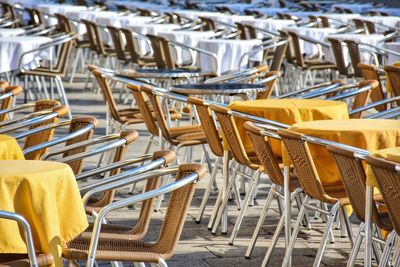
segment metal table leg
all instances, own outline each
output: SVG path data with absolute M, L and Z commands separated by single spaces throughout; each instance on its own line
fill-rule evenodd
M 367 185 L 366 190 L 366 198 L 365 219 L 365 251 L 364 266 L 369 267 L 371 266 L 372 256 L 372 203 L 373 191 L 373 187 Z

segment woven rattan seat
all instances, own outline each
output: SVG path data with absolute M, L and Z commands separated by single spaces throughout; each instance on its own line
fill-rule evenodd
M 30 262 L 26 254 L 0 254 L 0 266 L 3 267 L 31 267 Z M 50 254 L 36 254 L 38 266 L 50 266 L 54 264 L 54 260 L 52 255 Z

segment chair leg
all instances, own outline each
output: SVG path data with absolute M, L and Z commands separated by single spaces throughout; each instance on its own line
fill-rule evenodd
M 165 260 L 160 258 L 159 261 L 159 263 L 158 263 L 160 267 L 168 267 L 167 262 L 166 264 Z
M 352 248 L 354 245 L 353 234 L 350 222 L 348 217 L 347 214 L 346 210 L 344 206 L 340 206 L 340 214 L 343 220 L 342 227 L 344 227 L 346 228 L 347 236 L 349 239 Z
M 254 195 L 254 190 L 257 190 L 257 186 L 260 175 L 260 171 L 256 171 L 253 175 L 252 179 L 251 180 L 249 188 L 242 205 L 240 213 L 237 219 L 233 230 L 230 238 L 229 245 L 233 245 L 235 239 L 239 230 L 246 211 L 251 199 Z
M 391 251 L 394 245 L 395 238 L 396 236 L 396 232 L 393 230 L 389 235 L 386 241 L 386 244 L 383 251 L 382 255 L 381 260 L 379 263 L 379 267 L 386 267 L 389 261 Z
M 258 221 L 256 227 L 254 231 L 249 245 L 245 255 L 246 258 L 250 258 L 251 255 L 255 245 L 256 244 L 259 233 L 263 225 L 266 218 L 266 215 L 273 199 L 276 194 L 275 193 L 276 186 L 277 185 L 273 184 L 268 194 L 267 199 L 264 205 L 262 210 Z
M 285 256 L 283 261 L 282 266 L 288 266 L 289 261 L 291 257 L 292 253 L 300 228 L 304 215 L 306 211 L 306 207 L 305 204 L 307 204 L 310 198 L 307 194 L 306 197 L 305 197 L 301 207 L 296 221 L 295 226 L 293 230 L 289 244 L 286 250 Z
M 356 259 L 360 249 L 363 238 L 362 232 L 363 233 L 365 229 L 365 225 L 363 222 L 360 224 L 359 231 L 359 232 L 356 238 L 355 243 L 349 256 L 349 261 L 348 259 L 347 267 L 353 267 L 355 264 Z
M 270 258 L 275 248 L 280 235 L 283 229 L 284 224 L 285 220 L 285 216 L 286 215 L 282 214 L 278 223 L 277 227 L 271 240 L 271 244 L 269 248 L 267 248 L 267 251 L 262 263 L 261 266 L 267 266 Z
M 334 221 L 338 213 L 338 211 L 340 207 L 340 203 L 338 202 L 332 207 L 327 219 L 328 219 L 322 239 L 317 253 L 313 264 L 313 267 L 317 267 L 320 265 L 325 248 L 328 240 L 328 236 L 331 232 Z
M 215 162 L 214 167 L 211 173 L 206 189 L 203 196 L 202 201 L 200 205 L 199 211 L 196 217 L 196 223 L 200 223 L 201 219 L 203 214 L 208 200 L 210 195 L 211 189 L 215 180 L 217 174 L 218 172 L 220 162 L 221 164 L 222 158 L 218 157 Z
M 69 119 L 73 119 L 72 118 L 70 107 L 68 101 L 63 84 L 63 83 L 60 77 L 58 75 L 55 79 L 55 80 L 58 84 L 58 86 L 57 86 L 59 89 L 60 98 L 65 105 L 67 106 L 68 110 L 68 115 Z

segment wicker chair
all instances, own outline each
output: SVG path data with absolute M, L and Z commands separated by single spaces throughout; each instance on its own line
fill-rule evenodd
M 138 46 L 134 39 L 132 31 L 130 29 L 122 28 L 119 30 L 121 31 L 125 38 L 126 44 L 126 48 L 130 54 L 130 59 L 132 63 L 139 66 L 140 67 L 156 67 L 156 63 L 153 56 L 142 56 L 140 55 Z
M 262 129 L 248 121 L 243 124 L 252 143 L 256 153 L 264 169 L 264 171 L 273 184 L 270 190 L 266 201 L 260 214 L 260 218 L 259 219 L 246 253 L 246 257 L 250 258 L 253 249 L 256 243 L 257 238 L 266 218 L 266 215 L 270 207 L 272 201 L 274 196 L 280 204 L 283 196 L 281 192 L 284 185 L 284 179 L 281 166 L 283 161 L 274 154 L 270 142 L 270 138 L 262 134 Z M 271 245 L 266 254 L 263 261 L 262 266 L 267 266 L 277 242 L 280 234 L 283 228 L 284 220 L 284 215 L 281 215 L 276 229 L 271 241 Z M 301 204 L 301 197 L 300 193 L 302 192 L 300 183 L 296 175 L 291 175 L 289 184 L 290 188 L 289 189 L 291 193 L 291 200 L 296 200 L 299 207 Z
M 1 103 L 0 106 L 0 110 L 6 110 L 11 108 L 15 102 L 15 98 L 23 91 L 22 87 L 18 86 L 6 86 L 5 89 L 1 91 L 0 95 L 0 99 Z M 9 119 L 9 114 L 0 114 L 0 122 L 4 121 Z
M 254 152 L 245 149 L 240 136 L 238 132 L 234 116 L 230 113 L 230 109 L 222 106 L 211 104 L 210 107 L 215 113 L 221 128 L 230 152 L 235 160 L 241 165 L 247 167 L 254 172 L 251 176 L 241 172 L 242 176 L 250 180 L 248 189 L 245 198 L 241 204 L 240 213 L 237 219 L 228 244 L 232 245 L 238 233 L 247 208 L 256 195 L 258 183 L 259 183 L 260 171 L 263 168 L 257 156 Z M 216 229 L 220 220 L 223 211 L 226 207 L 229 194 L 225 194 L 225 197 L 222 202 L 214 228 Z M 230 180 L 228 187 L 228 193 L 233 187 L 236 179 L 234 178 Z
M 393 96 L 400 96 L 400 67 L 390 66 L 392 65 L 387 65 L 383 67 L 389 79 L 391 84 L 392 92 Z M 400 101 L 399 100 L 398 105 L 400 105 Z
M 381 81 L 382 78 L 379 70 L 376 66 L 368 64 L 360 63 L 359 62 L 358 66 L 361 70 L 363 74 L 365 80 L 376 80 L 378 83 L 378 87 L 374 88 L 376 89 L 371 92 L 371 100 L 374 102 L 379 101 L 387 99 L 386 98 Z M 379 106 L 375 108 L 379 111 L 383 111 L 387 109 L 387 106 L 383 105 Z
M 51 266 L 54 264 L 54 260 L 52 254 L 37 254 L 35 250 L 33 237 L 32 236 L 32 232 L 29 224 L 24 217 L 18 214 L 2 210 L 0 210 L 0 218 L 3 220 L 12 220 L 19 224 L 23 230 L 25 237 L 28 254 L 0 254 L 0 265 L 5 267 L 18 266 Z
M 156 171 L 146 177 L 146 179 L 154 178 L 164 174 L 176 174 L 175 182 L 170 185 L 164 186 L 157 190 L 154 190 L 116 202 L 101 210 L 95 222 L 92 238 L 90 242 L 77 242 L 73 240 L 67 243 L 63 248 L 63 257 L 70 260 L 87 260 L 88 266 L 93 267 L 94 260 L 105 261 L 151 262 L 166 266 L 165 260 L 169 259 L 173 256 L 174 250 L 180 237 L 186 217 L 187 212 L 195 189 L 195 182 L 203 177 L 205 173 L 205 168 L 200 165 L 194 164 L 185 164 L 178 167 Z M 101 222 L 109 211 L 113 210 L 158 196 L 167 192 L 171 192 L 165 218 L 156 242 L 152 243 L 138 240 L 121 239 L 117 236 L 112 238 L 101 238 Z
M 364 159 L 356 155 L 360 152 L 334 145 L 329 145 L 327 149 L 333 156 L 336 162 L 338 168 L 349 200 L 355 214 L 362 223 L 360 226 L 360 230 L 357 236 L 354 247 L 349 258 L 349 266 L 354 266 L 356 258 L 360 248 L 365 231 L 364 227 L 365 219 L 366 187 L 366 176 L 362 160 Z M 382 195 L 376 194 L 372 203 L 372 213 L 373 223 L 379 228 L 389 232 L 393 230 L 393 227 L 385 207 L 381 204 L 379 204 L 379 210 L 376 201 L 382 202 Z M 380 235 L 374 240 L 380 239 L 380 243 L 385 242 Z M 375 243 L 375 251 L 377 255 L 379 250 Z
M 398 206 L 400 205 L 399 200 L 397 193 L 400 189 L 399 180 L 400 177 L 399 170 L 400 169 L 399 164 L 383 159 L 375 157 L 369 156 L 366 159 L 366 163 L 371 166 L 373 172 L 376 178 L 379 190 L 382 196 L 387 209 L 388 214 L 393 226 L 394 231 L 389 235 L 384 251 L 382 258 L 381 265 L 379 266 L 386 266 L 387 261 L 389 258 L 391 250 L 394 244 L 394 238 L 398 238 L 400 234 L 400 222 L 399 211 Z M 396 254 L 397 258 L 392 260 L 397 267 L 399 263 L 399 254 Z
M 306 209 L 310 209 L 316 211 L 317 209 L 327 215 L 327 221 L 323 236 L 316 256 L 314 262 L 313 266 L 319 266 L 321 262 L 322 258 L 334 221 L 338 215 L 339 209 L 345 219 L 345 225 L 351 244 L 353 244 L 351 229 L 344 207 L 350 204 L 345 191 L 343 184 L 332 185 L 328 186 L 323 186 L 317 172 L 311 155 L 309 150 L 308 143 L 301 134 L 284 130 L 279 130 L 278 134 L 281 138 L 292 161 L 302 187 L 306 195 L 301 207 L 289 244 L 287 248 L 283 264 L 285 267 L 291 256 L 300 228 Z M 333 205 L 330 211 L 323 209 L 319 209 L 309 203 L 311 197 L 323 203 Z

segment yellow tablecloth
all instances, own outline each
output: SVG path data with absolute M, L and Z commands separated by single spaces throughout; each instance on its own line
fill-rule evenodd
M 289 130 L 324 139 L 345 144 L 367 150 L 372 151 L 385 148 L 400 146 L 400 120 L 354 119 L 349 120 L 332 120 L 305 122 L 295 124 L 290 127 Z M 340 180 L 340 176 L 333 158 L 323 147 L 316 145 L 310 145 L 310 151 L 314 160 L 318 173 L 323 184 L 335 184 Z M 286 164 L 290 163 L 287 153 L 284 151 L 283 159 Z
M 392 147 L 390 148 L 389 148 L 378 150 L 370 154 L 372 156 L 384 159 L 398 163 L 400 163 L 400 147 Z M 366 172 L 367 174 L 367 182 L 366 180 L 367 185 L 372 186 L 377 188 L 378 186 L 375 176 L 370 166 L 368 164 L 367 166 Z
M 346 119 L 349 117 L 347 104 L 343 102 L 337 101 L 318 100 L 310 99 L 264 99 L 266 100 L 242 101 L 234 101 L 228 106 L 233 110 L 238 111 L 254 115 L 263 118 L 290 125 L 300 122 L 317 120 L 338 119 Z M 235 118 L 238 131 L 246 149 L 252 149 L 252 144 L 243 126 L 244 120 Z M 281 156 L 282 152 L 280 141 L 271 140 L 272 149 L 277 156 Z
M 4 210 L 18 213 L 25 217 L 31 226 L 36 250 L 46 253 L 51 253 L 54 257 L 56 266 L 62 266 L 61 251 L 61 245 L 71 240 L 86 229 L 88 224 L 83 205 L 75 178 L 71 169 L 67 164 L 52 162 L 21 160 L 2 160 L 0 164 L 0 210 Z M 0 220 L 0 253 L 26 253 L 26 248 L 23 237 L 16 223 L 12 221 L 4 220 Z
M 5 135 L 0 135 L 0 160 L 21 160 L 25 159 L 22 151 L 20 147 L 15 138 Z

